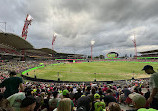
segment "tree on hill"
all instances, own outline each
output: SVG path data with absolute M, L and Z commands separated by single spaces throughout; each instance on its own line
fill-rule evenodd
M 105 59 L 104 55 L 100 55 L 99 58 L 101 59 Z

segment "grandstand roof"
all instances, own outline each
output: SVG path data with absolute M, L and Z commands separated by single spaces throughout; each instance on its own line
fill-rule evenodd
M 74 56 L 72 55 L 84 56 L 83 54 L 76 54 L 64 53 L 59 53 L 57 54 L 64 55 L 69 56 L 67 55 L 72 56 L 70 55 Z
M 153 50 L 140 52 L 139 53 L 143 54 L 154 53 L 158 53 L 158 48 L 157 50 Z
M 0 33 L 0 44 L 8 45 L 10 47 L 15 48 L 19 50 L 28 49 L 33 49 L 33 46 L 28 42 L 19 36 L 11 33 Z

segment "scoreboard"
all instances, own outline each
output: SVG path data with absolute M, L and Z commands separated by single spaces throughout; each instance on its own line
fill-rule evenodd
M 106 56 L 109 58 L 116 58 L 120 55 L 118 53 L 114 52 L 109 52 Z

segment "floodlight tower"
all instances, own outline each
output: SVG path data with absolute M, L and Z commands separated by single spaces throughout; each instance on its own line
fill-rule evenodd
M 134 33 L 134 39 L 132 40 L 134 44 L 135 50 L 135 56 L 137 59 L 137 48 L 135 35 Z
M 31 23 L 33 19 L 31 16 L 32 15 L 27 14 L 27 16 L 25 20 L 24 26 L 22 32 L 22 39 L 23 37 L 26 41 L 28 30 L 28 26 L 32 24 Z M 24 56 L 25 52 L 23 49 L 23 59 L 24 61 Z
M 91 62 L 92 60 L 92 52 L 95 41 L 93 40 L 91 40 Z
M 24 24 L 24 26 L 22 32 L 22 36 L 26 41 L 28 30 L 28 26 L 32 24 L 31 23 L 33 19 L 28 13 Z
M 53 45 L 56 39 L 57 35 L 55 32 L 52 39 L 52 60 L 53 58 L 53 49 L 54 51 Z

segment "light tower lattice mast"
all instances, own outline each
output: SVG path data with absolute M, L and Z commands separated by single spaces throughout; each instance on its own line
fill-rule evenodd
M 135 50 L 135 56 L 137 59 L 137 48 L 135 35 L 134 33 L 134 40 L 132 40 L 134 44 Z
M 28 30 L 28 26 L 32 24 L 31 23 L 33 19 L 28 13 L 24 24 L 24 26 L 22 32 L 22 39 L 23 37 L 26 41 Z M 23 61 L 24 59 L 25 51 L 23 49 L 22 53 L 23 51 Z
M 93 48 L 95 41 L 92 40 L 91 43 L 91 62 L 92 60 L 92 54 Z
M 31 23 L 33 19 L 28 13 L 24 24 L 24 26 L 22 32 L 22 36 L 26 41 L 28 30 L 28 26 L 32 24 Z
M 56 39 L 57 34 L 55 33 L 54 33 L 52 41 L 52 60 L 53 58 L 53 52 L 54 48 L 53 45 Z

